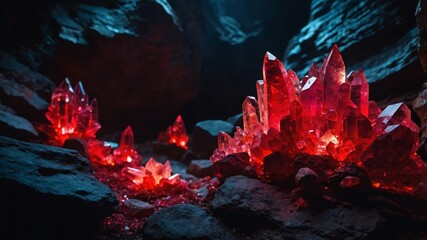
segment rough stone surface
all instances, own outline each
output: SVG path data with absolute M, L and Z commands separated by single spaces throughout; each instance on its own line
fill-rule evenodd
M 373 239 L 379 236 L 385 236 L 381 229 L 384 220 L 376 210 L 368 209 L 357 207 L 347 208 L 339 205 L 335 208 L 318 211 L 313 211 L 308 209 L 303 211 L 298 211 L 291 201 L 288 192 L 281 191 L 270 185 L 264 184 L 255 179 L 250 179 L 243 176 L 235 176 L 227 179 L 220 189 L 216 192 L 212 205 L 213 212 L 224 220 L 239 226 L 260 226 L 268 224 L 272 224 L 281 229 L 289 239 Z
M 213 174 L 212 161 L 207 159 L 205 160 L 192 160 L 190 164 L 187 168 L 187 173 L 189 173 L 197 177 L 201 178 L 207 176 L 212 176 Z
M 129 216 L 138 216 L 136 215 L 148 216 L 152 214 L 155 210 L 154 206 L 146 202 L 142 201 L 138 199 L 128 199 L 124 201 L 123 204 L 126 208 L 128 213 L 131 215 Z
M 190 240 L 203 239 L 219 239 L 223 240 L 230 239 L 234 239 L 233 235 L 224 228 L 219 221 L 207 214 L 205 210 L 190 204 L 179 204 L 160 210 L 150 217 L 149 217 L 145 226 L 143 235 L 144 239 L 186 239 Z
M 214 174 L 221 182 L 225 181 L 229 177 L 238 175 L 242 175 L 254 178 L 258 178 L 255 169 L 250 165 L 249 160 L 249 156 L 245 151 L 244 153 L 232 154 L 228 155 L 222 159 L 213 163 L 213 170 Z
M 194 126 L 192 137 L 190 144 L 190 148 L 198 155 L 203 158 L 208 158 L 213 154 L 213 150 L 217 148 L 217 144 L 218 133 L 221 131 L 230 134 L 233 132 L 234 126 L 230 123 L 225 121 L 219 120 L 208 120 L 199 122 Z
M 90 172 L 90 163 L 75 151 L 37 144 L 23 142 L 0 136 L 0 188 L 4 197 L 0 198 L 0 219 L 2 227 L 0 231 L 3 237 L 12 234 L 17 238 L 28 238 L 57 239 L 65 237 L 86 238 L 98 230 L 102 223 L 102 219 L 112 213 L 116 208 L 118 202 L 113 192 L 105 185 L 99 182 Z
M 427 150 L 426 146 L 427 134 L 427 83 L 425 83 L 422 89 L 413 103 L 413 109 L 418 116 L 420 120 L 421 124 L 421 132 L 420 147 L 418 151 L 421 157 L 427 157 Z
M 28 140 L 34 138 L 38 136 L 37 132 L 31 123 L 27 120 L 17 115 L 13 110 L 6 106 L 0 104 L 0 134 L 5 136 L 12 137 L 23 140 Z
M 186 169 L 187 169 L 187 165 L 181 162 L 173 160 L 170 160 L 170 162 L 172 169 L 172 174 L 180 174 L 180 178 L 188 180 L 195 179 L 196 177 L 190 173 L 188 173 Z
M 16 112 L 21 115 L 29 119 L 35 119 L 40 120 L 44 118 L 44 112 L 48 106 L 48 102 L 38 96 L 38 94 L 29 88 L 13 80 L 8 79 L 4 76 L 0 74 L 0 98 L 4 104 L 12 108 Z
M 416 12 L 416 15 L 418 27 L 418 36 L 419 46 L 418 51 L 421 63 L 425 72 L 427 72 L 427 0 L 419 0 Z
M 41 97 L 45 100 L 50 100 L 50 96 L 55 87 L 54 83 L 49 79 L 43 75 L 33 70 L 29 67 L 16 59 L 16 57 L 4 52 L 0 52 L 0 70 L 6 77 L 26 86 L 37 93 Z
M 312 1 L 310 21 L 301 30 L 289 43 L 284 59 L 286 66 L 296 71 L 300 77 L 306 74 L 313 61 L 319 64 L 333 44 L 338 44 L 347 66 L 347 71 L 363 69 L 367 78 L 370 83 L 371 97 L 377 99 L 383 99 L 392 93 L 396 94 L 415 89 L 420 86 L 423 73 L 417 53 L 418 44 L 417 29 L 414 17 L 417 1 L 413 0 L 404 2 L 396 0 L 388 1 L 370 1 L 366 0 L 360 1 L 347 0 L 333 2 L 325 0 L 321 1 Z M 409 82 L 407 76 L 411 76 Z
M 75 150 L 81 154 L 84 157 L 88 159 L 88 148 L 87 143 L 84 139 L 80 138 L 67 138 L 69 139 L 65 140 L 63 147 L 69 149 Z

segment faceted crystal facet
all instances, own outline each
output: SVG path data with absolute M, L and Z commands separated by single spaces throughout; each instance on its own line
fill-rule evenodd
M 290 78 L 282 63 L 274 56 L 270 53 L 267 52 L 264 58 L 263 70 L 264 84 L 264 93 L 265 97 L 263 97 L 266 101 L 267 110 L 268 114 L 268 127 L 273 127 L 279 130 L 280 124 L 280 120 L 285 116 L 289 114 L 290 108 L 290 103 L 296 99 L 295 87 L 293 82 Z
M 248 96 L 243 103 L 242 107 L 243 123 L 244 129 L 247 130 L 248 134 L 249 134 L 253 135 L 254 127 L 256 127 L 259 123 L 259 112 L 258 103 L 255 97 L 249 96 Z
M 360 69 L 357 73 L 355 73 L 353 78 L 351 82 L 351 99 L 356 106 L 360 109 L 360 113 L 365 116 L 369 118 L 369 85 L 364 74 L 363 70 Z
M 337 45 L 334 45 L 331 51 L 327 57 L 324 61 L 320 70 L 319 71 L 319 77 L 324 85 L 324 89 L 325 93 L 324 98 L 324 110 L 327 111 L 331 109 L 336 109 L 338 101 L 338 94 L 341 84 L 345 82 L 345 66 L 341 55 L 338 49 Z

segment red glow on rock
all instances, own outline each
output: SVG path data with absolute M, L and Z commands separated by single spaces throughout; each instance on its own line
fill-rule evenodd
M 185 149 L 188 149 L 187 142 L 188 144 L 189 137 L 186 132 L 185 124 L 184 123 L 182 117 L 178 115 L 175 121 L 172 125 L 168 127 L 166 131 L 164 132 L 159 133 L 158 140 L 160 142 L 166 143 L 173 144 Z
M 301 86 L 293 71 L 285 69 L 282 63 L 270 53 L 265 54 L 263 66 L 263 79 L 256 82 L 257 98 L 247 96 L 242 107 L 244 129 L 238 129 L 233 137 L 221 132 L 218 137 L 218 148 L 211 157 L 212 162 L 219 161 L 228 155 L 243 152 L 249 154 L 251 163 L 257 171 L 260 177 L 265 176 L 263 167 L 266 156 L 274 152 L 279 152 L 288 157 L 291 162 L 297 154 L 308 154 L 320 156 L 329 156 L 340 162 L 353 162 L 365 169 L 375 187 L 400 192 L 410 192 L 416 190 L 425 175 L 425 166 L 416 152 L 419 144 L 418 127 L 411 119 L 411 113 L 408 107 L 403 103 L 392 104 L 382 111 L 374 101 L 369 101 L 369 85 L 362 70 L 352 72 L 346 77 L 346 67 L 336 44 L 324 61 L 320 69 L 313 63 L 307 76 L 302 79 Z M 357 180 L 349 178 L 342 182 L 344 188 L 356 184 Z
M 89 103 L 89 99 L 85 91 L 81 82 L 80 82 L 72 89 L 69 79 L 65 79 L 54 91 L 51 98 L 51 103 L 48 108 L 46 116 L 51 125 L 42 125 L 38 127 L 39 131 L 44 132 L 49 138 L 50 143 L 54 145 L 62 146 L 66 139 L 73 137 L 74 138 L 94 139 L 96 137 L 96 133 L 101 127 L 98 121 L 98 108 L 96 99 L 93 99 L 91 103 Z

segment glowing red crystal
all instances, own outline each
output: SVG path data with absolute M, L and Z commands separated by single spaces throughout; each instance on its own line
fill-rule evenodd
M 114 164 L 130 166 L 137 166 L 141 165 L 142 158 L 135 149 L 134 146 L 134 137 L 132 129 L 129 125 L 123 132 L 121 136 L 120 143 L 118 147 L 119 148 L 114 149 L 113 152 L 112 156 L 114 160 Z
M 153 189 L 157 186 L 161 185 L 165 183 L 171 184 L 175 184 L 179 179 L 179 174 L 171 175 L 172 169 L 169 161 L 167 161 L 163 164 L 158 162 L 153 158 L 150 158 L 145 167 L 126 167 L 122 169 L 122 173 L 123 173 L 135 184 L 137 189 L 142 189 L 149 190 Z
M 163 132 L 159 133 L 158 140 L 160 142 L 162 142 L 176 145 L 185 149 L 188 149 L 187 143 L 188 143 L 189 138 L 186 132 L 186 129 L 182 118 L 179 114 L 173 124 L 174 125 L 169 126 L 166 132 Z
M 98 121 L 98 108 L 96 99 L 91 100 L 93 101 L 89 105 L 89 99 L 85 91 L 81 82 L 80 82 L 72 89 L 69 79 L 65 79 L 54 91 L 51 98 L 51 103 L 48 108 L 46 116 L 51 125 L 41 125 L 38 130 L 42 131 L 49 136 L 51 143 L 55 145 L 62 145 L 66 139 L 71 137 L 89 139 L 93 139 L 96 137 L 96 133 L 101 127 Z
M 295 85 L 280 60 L 275 57 L 271 53 L 267 52 L 264 58 L 263 68 L 264 88 L 262 92 L 263 96 L 261 96 L 264 106 L 259 111 L 264 111 L 263 115 L 267 115 L 268 121 L 268 127 L 273 127 L 279 130 L 280 128 L 280 120 L 290 112 L 290 103 L 296 99 Z
M 369 101 L 369 86 L 363 71 L 351 72 L 346 78 L 344 62 L 336 44 L 324 61 L 320 69 L 313 63 L 308 74 L 303 78 L 300 86 L 298 79 L 292 70 L 286 71 L 282 63 L 270 53 L 265 54 L 263 66 L 263 80 L 256 81 L 257 101 L 252 97 L 246 98 L 242 106 L 244 129 L 238 129 L 233 137 L 223 133 L 218 137 L 218 148 L 211 157 L 211 161 L 218 161 L 232 154 L 246 152 L 250 157 L 250 162 L 255 168 L 260 177 L 266 176 L 265 169 L 270 169 L 270 164 L 267 168 L 263 168 L 268 155 L 286 156 L 286 161 L 294 161 L 293 157 L 303 154 L 332 157 L 336 161 L 353 162 L 364 168 L 368 173 L 374 186 L 400 192 L 410 192 L 416 189 L 425 174 L 425 168 L 417 154 L 419 129 L 411 119 L 411 113 L 408 107 L 403 103 L 392 104 L 382 111 L 374 101 Z M 342 182 L 342 187 L 350 187 L 357 184 L 357 179 L 348 179 Z M 399 175 L 403 168 L 406 173 Z M 283 166 L 291 164 L 287 162 Z M 284 170 L 279 172 L 288 173 Z
M 321 82 L 323 82 L 325 95 L 324 96 L 324 111 L 328 111 L 332 109 L 336 109 L 338 102 L 338 95 L 341 84 L 345 82 L 345 65 L 341 55 L 337 46 L 338 45 L 334 45 L 331 51 L 327 57 L 324 61 L 320 70 L 319 71 L 319 77 Z

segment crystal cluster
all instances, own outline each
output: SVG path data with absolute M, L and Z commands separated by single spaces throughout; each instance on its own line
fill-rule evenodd
M 89 104 L 88 98 L 81 83 L 72 88 L 69 80 L 65 79 L 53 92 L 51 103 L 46 116 L 52 125 L 39 125 L 38 130 L 46 134 L 48 138 L 48 143 L 61 147 L 68 138 L 79 138 L 87 147 L 88 157 L 91 163 L 93 172 L 97 179 L 109 186 L 120 200 L 120 206 L 117 212 L 105 219 L 104 224 L 107 229 L 118 231 L 128 235 L 138 232 L 143 226 L 145 221 L 153 212 L 135 215 L 122 203 L 129 198 L 134 198 L 145 201 L 154 206 L 154 210 L 180 203 L 190 203 L 206 207 L 209 198 L 217 188 L 219 182 L 214 178 L 207 177 L 200 179 L 181 180 L 179 174 L 172 175 L 172 168 L 169 160 L 163 164 L 157 161 L 151 157 L 146 164 L 142 167 L 142 157 L 137 151 L 134 145 L 134 135 L 130 125 L 123 131 L 119 145 L 96 139 L 96 133 L 101 127 L 98 121 L 97 103 L 95 99 Z M 166 132 L 159 135 L 159 141 L 172 144 L 187 149 L 188 138 L 182 118 L 178 116 L 174 124 L 168 128 Z
M 160 132 L 158 138 L 158 142 L 173 144 L 185 149 L 188 149 L 187 143 L 188 143 L 189 138 L 186 132 L 186 129 L 182 118 L 179 114 L 173 124 L 174 125 L 169 126 L 165 132 Z
M 54 91 L 51 98 L 51 103 L 48 108 L 46 116 L 51 125 L 40 125 L 39 130 L 47 134 L 52 144 L 62 146 L 65 140 L 72 137 L 75 138 L 83 138 L 87 140 L 96 138 L 96 133 L 101 127 L 98 121 L 98 109 L 97 100 L 93 99 L 89 104 L 89 99 L 85 91 L 81 82 L 78 82 L 76 86 L 72 88 L 69 80 L 65 79 Z
M 250 161 L 262 178 L 265 173 L 264 164 L 265 158 L 271 154 L 279 152 L 290 157 L 286 159 L 294 159 L 297 154 L 307 154 L 321 156 L 330 156 L 340 163 L 354 162 L 366 170 L 374 187 L 403 192 L 412 192 L 424 178 L 425 168 L 423 162 L 416 152 L 419 144 L 419 129 L 411 119 L 411 112 L 404 103 L 393 104 L 381 111 L 374 101 L 369 101 L 369 86 L 363 71 L 351 72 L 346 76 L 346 68 L 337 46 L 334 46 L 320 68 L 316 64 L 312 65 L 307 75 L 300 80 L 292 70 L 286 70 L 281 62 L 269 52 L 265 55 L 263 65 L 263 79 L 256 82 L 257 98 L 248 96 L 242 104 L 243 120 L 243 129 L 237 128 L 233 137 L 225 133 L 218 134 L 218 148 L 211 157 L 212 161 L 216 162 L 233 153 L 247 152 L 250 156 Z

